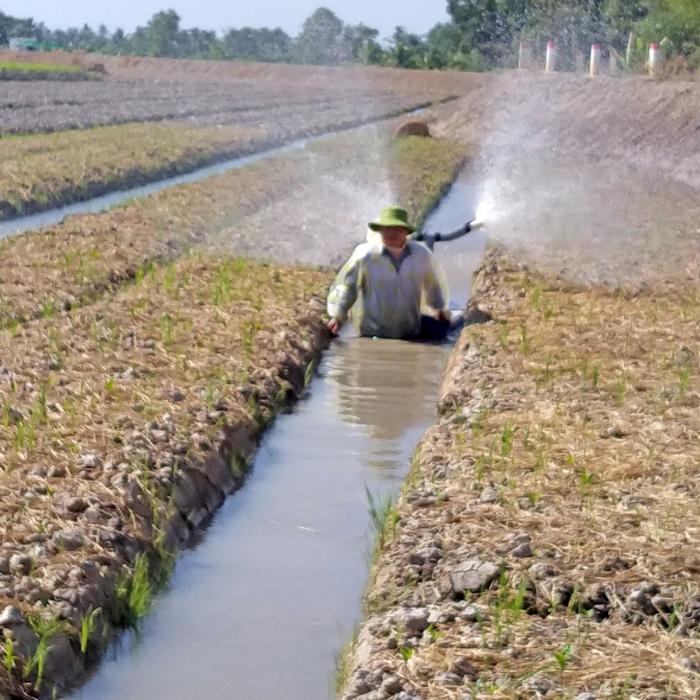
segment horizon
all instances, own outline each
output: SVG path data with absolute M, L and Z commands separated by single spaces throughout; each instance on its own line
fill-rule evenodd
M 298 0 L 294 3 L 277 0 L 260 0 L 256 3 L 225 4 L 219 0 L 202 0 L 195 4 L 182 0 L 143 0 L 136 8 L 125 0 L 116 0 L 108 5 L 91 3 L 86 0 L 75 0 L 67 7 L 45 0 L 6 0 L 0 8 L 1 12 L 16 17 L 31 18 L 38 23 L 43 23 L 50 29 L 79 28 L 86 24 L 96 31 L 103 23 L 111 33 L 120 28 L 130 35 L 138 26 L 145 26 L 155 13 L 172 9 L 180 16 L 182 29 L 213 30 L 220 34 L 232 28 L 253 27 L 281 28 L 292 37 L 298 34 L 305 19 L 320 7 L 326 7 L 334 12 L 344 23 L 354 25 L 362 23 L 379 30 L 381 39 L 389 38 L 397 25 L 412 33 L 424 35 L 436 24 L 450 19 L 443 1 L 441 10 L 431 3 L 417 2 L 408 4 L 393 0 L 377 3 L 373 0 Z M 211 17 L 217 17 L 220 21 L 212 22 Z

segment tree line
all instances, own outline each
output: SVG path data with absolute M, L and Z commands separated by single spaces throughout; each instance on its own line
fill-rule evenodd
M 104 24 L 95 31 L 86 24 L 82 28 L 50 29 L 32 19 L 19 19 L 0 13 L 0 43 L 7 43 L 10 37 L 30 36 L 47 46 L 109 54 L 205 59 L 301 63 L 323 65 L 356 64 L 422 69 L 478 70 L 513 67 L 517 59 L 518 43 L 523 40 L 532 41 L 536 50 L 550 40 L 556 40 L 572 60 L 578 50 L 586 50 L 591 43 L 602 43 L 618 52 L 633 51 L 641 61 L 648 42 L 664 40 L 664 46 L 685 57 L 690 64 L 700 67 L 700 2 L 695 0 L 486 0 L 446 0 L 451 21 L 436 25 L 424 35 L 410 33 L 399 25 L 388 39 L 380 40 L 379 31 L 365 24 L 346 24 L 328 8 L 319 8 L 307 18 L 297 36 L 293 38 L 281 29 L 243 27 L 218 34 L 209 30 L 181 28 L 181 19 L 174 10 L 158 12 L 143 26 L 128 34 L 120 29 L 110 33 Z

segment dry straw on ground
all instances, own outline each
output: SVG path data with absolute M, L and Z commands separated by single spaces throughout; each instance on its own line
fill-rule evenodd
M 34 134 L 6 137 L 0 140 L 0 219 L 42 210 L 189 171 L 205 165 L 279 146 L 295 139 L 345 129 L 368 122 L 386 119 L 426 104 L 431 98 L 419 95 L 366 97 L 350 99 L 345 96 L 287 97 L 278 94 L 258 92 L 248 96 L 238 96 L 239 103 L 234 107 L 220 107 L 228 111 L 225 118 L 217 111 L 213 122 L 199 119 L 197 124 L 168 121 L 156 123 L 136 123 L 47 134 Z M 22 109 L 16 105 L 12 112 L 13 119 Z
M 345 697 L 372 697 L 382 682 L 403 688 L 409 696 L 427 699 L 573 697 L 657 699 L 697 697 L 700 692 L 700 649 L 696 633 L 700 619 L 697 491 L 699 376 L 698 308 L 696 287 L 683 278 L 631 294 L 602 287 L 578 287 L 492 253 L 476 277 L 474 303 L 496 320 L 467 328 L 452 356 L 440 403 L 441 418 L 421 443 L 407 488 L 386 522 L 387 545 L 381 550 L 367 601 L 371 616 L 354 651 L 355 673 L 348 680 Z
M 23 319 L 49 315 L 56 310 L 78 306 L 144 273 L 152 262 L 175 257 L 187 247 L 205 242 L 217 233 L 226 232 L 227 249 L 238 255 L 234 234 L 248 215 L 311 183 L 330 175 L 368 188 L 383 186 L 386 181 L 395 183 L 396 194 L 412 208 L 412 214 L 421 217 L 450 180 L 465 154 L 464 148 L 448 142 L 435 141 L 415 147 L 410 143 L 393 145 L 380 133 L 372 131 L 329 138 L 297 153 L 281 156 L 197 183 L 176 187 L 105 213 L 72 217 L 52 228 L 7 239 L 0 244 L 0 317 L 6 325 Z M 252 253 L 259 253 L 265 241 L 296 237 L 287 222 L 281 221 L 262 237 L 260 230 L 248 231 L 249 239 L 254 242 Z M 320 252 L 336 246 L 325 262 L 337 254 L 338 237 L 347 235 L 341 225 L 334 227 L 335 237 L 319 241 Z M 385 154 L 387 169 L 374 167 L 379 152 Z M 351 239 L 341 246 L 341 251 L 355 242 Z
M 32 695 L 39 689 L 64 691 L 79 679 L 104 646 L 103 632 L 112 626 L 132 622 L 145 611 L 154 585 L 171 562 L 170 555 L 242 481 L 258 436 L 277 411 L 303 392 L 310 370 L 328 339 L 320 314 L 330 273 L 299 270 L 227 257 L 216 262 L 194 254 L 152 271 L 142 281 L 109 298 L 74 313 L 57 315 L 0 333 L 2 356 L 0 447 L 2 465 L 0 523 L 0 602 L 7 607 L 2 622 L 6 637 L 5 656 L 14 654 L 14 664 L 0 663 L 0 680 L 11 697 L 21 697 L 18 687 L 23 681 Z M 36 664 L 42 645 L 49 651 L 41 667 Z
M 399 145 L 381 131 L 332 138 L 307 150 L 162 193 L 111 212 L 70 219 L 56 228 L 4 241 L 0 280 L 5 311 L 0 368 L 0 531 L 0 626 L 4 631 L 4 662 L 0 654 L 0 690 L 13 698 L 64 692 L 82 679 L 104 650 L 104 632 L 136 621 L 147 609 L 150 598 L 173 564 L 173 553 L 243 481 L 259 435 L 278 411 L 303 393 L 321 349 L 329 340 L 323 319 L 324 297 L 333 272 L 329 269 L 295 268 L 237 257 L 233 233 L 241 229 L 258 241 L 258 254 L 270 239 L 281 244 L 266 257 L 282 259 L 292 252 L 281 246 L 299 234 L 289 219 L 264 229 L 249 222 L 250 217 L 280 198 L 328 178 L 373 189 L 389 182 L 420 221 L 463 162 L 466 150 L 448 142 L 403 140 Z M 355 244 L 354 233 L 341 219 L 333 222 L 333 233 L 315 246 L 326 258 Z M 218 231 L 228 254 L 206 257 L 199 246 Z
M 264 146 L 269 140 L 264 128 L 235 126 L 195 128 L 171 124 L 131 124 L 115 127 L 6 138 L 0 140 L 0 217 L 9 217 L 92 197 L 116 189 L 134 186 L 153 179 L 188 171 L 221 157 L 243 154 Z
M 279 136 L 303 132 L 312 133 L 345 123 L 378 118 L 421 103 L 428 103 L 467 93 L 487 80 L 484 76 L 457 72 L 447 72 L 281 65 L 159 59 L 95 57 L 104 61 L 109 74 L 104 80 L 88 83 L 0 83 L 0 119 L 5 133 L 71 129 L 138 121 L 183 120 L 200 125 L 236 124 L 254 126 L 263 122 Z M 60 61 L 60 54 L 45 54 L 48 59 Z M 41 59 L 39 55 L 25 56 L 25 60 Z M 0 59 L 13 57 L 0 52 Z

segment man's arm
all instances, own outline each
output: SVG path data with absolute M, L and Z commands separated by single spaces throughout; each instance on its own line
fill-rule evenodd
M 352 307 L 357 300 L 360 263 L 360 256 L 357 249 L 338 274 L 329 293 L 327 303 L 327 311 L 331 319 L 328 325 L 330 330 L 336 335 L 340 328 L 345 322 Z
M 427 251 L 428 255 L 424 282 L 425 300 L 428 306 L 438 312 L 437 316 L 444 320 L 449 321 L 447 285 L 444 273 L 433 252 Z

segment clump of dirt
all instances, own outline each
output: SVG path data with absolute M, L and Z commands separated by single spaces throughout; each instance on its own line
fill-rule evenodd
M 410 120 L 401 124 L 396 131 L 396 136 L 399 137 L 413 136 L 422 137 L 430 137 L 431 135 L 429 126 L 427 122 L 422 120 Z

